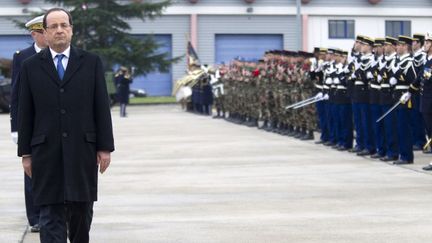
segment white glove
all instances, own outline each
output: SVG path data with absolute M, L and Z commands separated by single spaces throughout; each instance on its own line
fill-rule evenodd
M 323 97 L 323 100 L 328 100 L 329 99 L 329 95 L 327 94 L 326 93 Z
M 389 83 L 393 86 L 397 84 L 397 79 L 393 77 L 391 77 L 389 81 Z
M 330 85 L 332 84 L 332 78 L 328 77 L 325 81 L 325 84 Z
M 379 84 L 382 80 L 382 77 L 383 76 L 379 75 L 377 77 L 377 81 Z
M 355 79 L 356 78 L 356 74 L 354 73 L 352 73 L 351 78 L 351 79 Z
M 337 77 L 333 79 L 333 84 L 337 84 L 335 85 L 340 84 L 340 82 L 339 77 L 338 79 Z
M 14 143 L 17 144 L 18 140 L 18 132 L 11 132 L 11 136 Z
M 400 98 L 400 102 L 403 104 L 405 104 L 411 97 L 411 93 L 409 92 L 407 92 L 403 94 Z
M 323 98 L 323 94 L 324 93 L 320 92 L 316 94 L 314 98 L 316 99 L 320 99 Z
M 368 73 L 367 71 L 366 77 L 369 79 L 373 79 L 374 77 L 370 71 Z

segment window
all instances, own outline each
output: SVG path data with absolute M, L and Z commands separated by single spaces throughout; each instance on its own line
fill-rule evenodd
M 353 39 L 355 31 L 354 26 L 354 20 L 329 20 L 329 38 L 336 38 L 349 39 Z
M 396 37 L 396 38 L 400 35 L 411 36 L 411 21 L 386 21 L 385 24 L 386 28 L 385 33 L 386 31 L 386 36 Z

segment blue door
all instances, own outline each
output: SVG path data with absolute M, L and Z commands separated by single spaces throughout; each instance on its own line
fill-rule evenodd
M 0 58 L 12 59 L 14 54 L 17 50 L 21 50 L 26 48 L 30 46 L 33 42 L 33 41 L 30 35 L 3 35 L 5 36 L 0 36 Z
M 261 59 L 266 51 L 271 50 L 279 50 L 283 49 L 283 34 L 216 34 L 215 45 L 215 63 L 219 64 L 222 63 L 228 63 L 235 58 L 239 58 L 250 61 L 255 61 Z
M 149 96 L 171 96 L 172 88 L 172 70 L 170 67 L 170 71 L 166 73 L 154 72 L 148 74 L 135 77 L 131 86 L 133 88 L 137 88 L 144 89 Z M 161 45 L 157 52 L 160 53 L 168 53 L 168 57 L 172 58 L 172 40 L 171 35 L 154 35 L 154 39 Z

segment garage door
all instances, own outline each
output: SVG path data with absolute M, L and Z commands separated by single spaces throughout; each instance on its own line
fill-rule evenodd
M 28 47 L 33 43 L 32 39 L 30 35 L 9 35 L 5 36 L 0 36 L 0 58 L 4 58 L 11 59 L 13 58 L 13 54 L 18 50 L 20 50 L 24 49 Z
M 145 90 L 149 96 L 170 96 L 172 91 L 172 71 L 170 67 L 170 71 L 166 73 L 154 72 L 150 73 L 145 76 L 139 76 L 135 77 L 132 84 L 132 88 L 140 88 Z M 162 53 L 167 52 L 169 57 L 172 57 L 172 40 L 171 35 L 154 35 L 154 37 L 160 46 L 158 53 Z M 145 36 L 141 36 L 142 38 Z
M 275 49 L 283 49 L 283 34 L 216 34 L 216 38 L 215 43 L 216 47 L 215 54 L 215 62 L 219 64 L 222 63 L 228 63 L 232 60 L 236 58 L 241 58 L 247 60 L 258 60 L 262 58 L 265 52 L 265 51 Z

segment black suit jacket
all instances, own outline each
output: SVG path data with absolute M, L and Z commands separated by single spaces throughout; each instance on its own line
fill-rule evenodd
M 21 51 L 16 52 L 13 57 L 12 76 L 12 81 L 11 85 L 12 89 L 11 94 L 10 115 L 11 121 L 11 132 L 16 132 L 17 130 L 17 116 L 18 112 L 19 84 L 19 74 L 21 65 L 24 60 L 30 57 L 35 54 L 36 54 L 36 51 L 34 47 L 34 43 L 31 46 Z
M 59 203 L 67 201 L 97 201 L 97 175 L 98 171 L 96 151 L 113 151 L 114 147 L 110 108 L 102 64 L 99 56 L 71 47 L 70 56 L 63 80 L 59 79 L 51 54 L 48 48 L 24 61 L 20 74 L 20 99 L 18 109 L 18 157 L 27 154 L 32 154 L 32 179 L 35 205 Z

